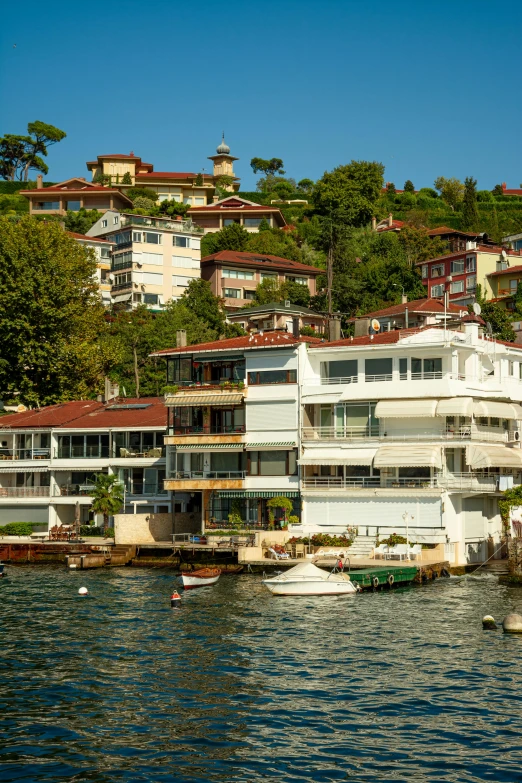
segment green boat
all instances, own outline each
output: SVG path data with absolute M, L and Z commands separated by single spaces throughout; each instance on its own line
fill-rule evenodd
M 378 589 L 384 587 L 391 587 L 399 585 L 403 586 L 412 583 L 417 574 L 417 566 L 385 566 L 366 569 L 350 569 L 349 572 L 350 579 L 354 585 L 357 585 L 363 589 Z

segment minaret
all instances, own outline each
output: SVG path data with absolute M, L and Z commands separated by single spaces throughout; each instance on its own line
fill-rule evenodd
M 208 158 L 213 161 L 213 175 L 215 179 L 223 175 L 229 176 L 236 180 L 237 178 L 233 170 L 233 161 L 238 160 L 238 158 L 230 155 L 230 147 L 226 144 L 223 133 L 221 142 L 216 150 L 217 154 Z M 226 187 L 226 189 L 232 192 L 239 189 L 239 182 L 238 182 Z

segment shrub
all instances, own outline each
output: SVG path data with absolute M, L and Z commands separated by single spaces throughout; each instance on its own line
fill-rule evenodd
M 394 546 L 398 544 L 407 544 L 407 539 L 403 536 L 393 533 L 388 538 L 384 539 L 379 539 L 376 545 L 383 544 L 390 546 Z
M 37 526 L 42 523 L 20 522 L 11 522 L 0 528 L 0 535 L 24 536 L 31 535 L 34 526 Z
M 103 536 L 103 528 L 92 525 L 80 525 L 80 534 L 88 536 Z

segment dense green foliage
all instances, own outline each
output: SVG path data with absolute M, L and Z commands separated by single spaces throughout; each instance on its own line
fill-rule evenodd
M 31 535 L 33 531 L 33 527 L 38 526 L 39 523 L 23 522 L 12 522 L 0 527 L 0 535 L 23 536 L 27 536 Z
M 77 211 L 68 211 L 64 222 L 66 231 L 69 231 L 85 235 L 90 228 L 100 219 L 101 213 L 96 210 L 88 210 L 82 208 Z
M 47 148 L 66 137 L 66 133 L 58 128 L 41 121 L 35 121 L 28 124 L 27 129 L 27 135 L 7 134 L 0 138 L 0 178 L 7 180 L 12 180 L 28 181 L 30 170 L 41 172 L 47 175 L 48 167 L 41 156 L 47 156 Z

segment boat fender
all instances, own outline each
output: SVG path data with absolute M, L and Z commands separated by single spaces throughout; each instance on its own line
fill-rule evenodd
M 395 579 L 393 574 L 388 574 L 387 578 L 387 582 L 390 587 L 392 587 L 394 583 Z
M 372 584 L 374 589 L 376 589 L 379 585 L 379 578 L 376 576 L 375 575 L 372 579 Z
M 79 596 L 83 596 L 88 595 L 88 589 L 85 587 L 80 587 L 78 591 Z
M 443 568 L 440 573 L 440 576 L 445 578 L 449 578 L 450 577 L 450 573 L 446 570 L 448 569 Z
M 171 596 L 170 600 L 171 604 L 171 608 L 181 608 L 181 598 L 178 592 L 174 591 Z
M 362 586 L 355 582 L 356 592 L 363 592 Z

